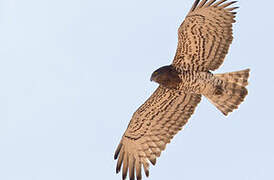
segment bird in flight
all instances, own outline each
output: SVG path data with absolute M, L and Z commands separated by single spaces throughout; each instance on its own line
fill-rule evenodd
M 248 92 L 245 87 L 248 85 L 249 69 L 240 71 L 221 74 L 214 74 L 211 72 L 217 69 L 223 62 L 233 38 L 232 31 L 232 26 L 236 13 L 234 10 L 238 7 L 230 7 L 237 1 L 221 0 L 195 0 L 195 2 L 178 30 L 178 42 L 176 54 L 171 65 L 161 67 L 152 73 L 151 80 L 159 84 L 158 88 L 134 114 L 115 152 L 114 159 L 117 159 L 116 173 L 119 173 L 122 167 L 122 178 L 126 179 L 128 173 L 130 180 L 142 180 L 142 168 L 148 178 L 149 174 L 149 161 L 155 166 L 156 160 L 177 132 L 180 131 L 194 112 L 197 105 L 200 101 L 202 95 L 209 99 L 224 115 L 227 115 L 239 106 L 244 99 Z

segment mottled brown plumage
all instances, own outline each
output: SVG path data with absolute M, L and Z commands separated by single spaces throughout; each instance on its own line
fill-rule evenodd
M 125 179 L 128 173 L 130 180 L 142 180 L 142 166 L 146 176 L 149 176 L 149 161 L 155 166 L 156 160 L 176 133 L 181 130 L 193 113 L 197 105 L 201 99 L 201 94 L 206 97 L 225 115 L 227 115 L 239 106 L 247 94 L 246 86 L 248 85 L 249 69 L 240 71 L 222 74 L 212 74 L 210 71 L 218 68 L 223 62 L 233 38 L 232 33 L 232 24 L 236 13 L 232 11 L 237 7 L 228 7 L 236 2 L 235 1 L 229 2 L 226 0 L 201 0 L 203 1 L 196 0 L 187 16 L 178 31 L 178 45 L 175 57 L 171 65 L 161 67 L 152 73 L 151 80 L 156 82 L 160 85 L 151 96 L 134 114 L 116 150 L 114 157 L 117 161 L 116 172 L 120 172 L 122 167 L 122 178 Z

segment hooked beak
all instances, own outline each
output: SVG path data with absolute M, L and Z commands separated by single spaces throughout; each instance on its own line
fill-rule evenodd
M 154 81 L 154 79 L 151 75 L 150 81 Z

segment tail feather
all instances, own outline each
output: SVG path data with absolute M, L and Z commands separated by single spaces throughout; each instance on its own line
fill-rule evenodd
M 248 80 L 250 69 L 245 69 L 245 70 L 233 72 L 222 74 L 217 74 L 214 76 L 226 82 L 231 83 L 235 83 L 241 86 L 247 86 L 248 84 Z
M 210 95 L 207 95 L 207 98 L 225 115 L 227 115 L 235 109 L 237 109 L 240 104 L 244 101 L 244 99 L 248 93 L 247 89 L 245 88 L 248 84 L 248 79 L 250 70 L 246 68 L 246 70 L 222 74 L 216 74 L 215 77 L 221 80 L 222 80 L 222 87 L 221 85 L 222 90 L 221 93 L 214 93 Z

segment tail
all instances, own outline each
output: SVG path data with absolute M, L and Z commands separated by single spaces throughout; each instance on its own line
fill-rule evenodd
M 227 115 L 235 109 L 237 109 L 248 93 L 247 89 L 245 88 L 248 84 L 248 80 L 250 69 L 246 69 L 246 70 L 222 74 L 218 74 L 214 75 L 217 79 L 221 80 L 222 84 L 223 85 L 217 86 L 217 87 L 215 91 L 212 95 L 207 95 L 207 98 L 225 115 Z

